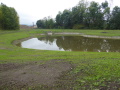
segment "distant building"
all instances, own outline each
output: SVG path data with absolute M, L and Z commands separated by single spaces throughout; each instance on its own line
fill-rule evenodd
M 20 29 L 32 29 L 34 27 L 25 25 L 20 25 Z
M 34 27 L 34 29 L 37 28 L 37 25 L 34 25 L 33 29 Z

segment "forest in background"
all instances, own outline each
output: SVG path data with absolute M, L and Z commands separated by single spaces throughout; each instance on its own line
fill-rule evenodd
M 54 19 L 50 17 L 46 17 L 37 21 L 36 24 L 38 28 L 47 29 L 55 29 L 53 28 L 58 29 L 101 29 L 116 30 L 120 29 L 120 7 L 116 6 L 111 10 L 109 3 L 109 2 L 106 1 L 100 4 L 94 1 L 90 2 L 90 3 L 83 0 L 82 0 L 78 3 L 79 4 L 75 6 L 70 9 L 66 9 L 62 12 L 59 12 L 56 16 L 56 18 Z

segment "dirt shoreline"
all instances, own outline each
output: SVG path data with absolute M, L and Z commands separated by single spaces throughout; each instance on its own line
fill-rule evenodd
M 65 32 L 67 33 L 54 33 L 58 35 L 60 34 L 61 36 L 61 34 L 68 35 L 79 35 L 84 37 L 95 38 L 99 38 L 112 39 L 120 39 L 120 36 L 103 36 L 91 35 L 85 35 L 82 33 L 69 33 Z
M 120 39 L 120 36 L 102 36 L 90 35 L 81 35 L 84 37 L 94 38 L 98 38 L 111 39 Z

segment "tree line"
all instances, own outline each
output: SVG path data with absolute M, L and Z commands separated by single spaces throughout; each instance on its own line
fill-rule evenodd
M 19 29 L 19 18 L 17 13 L 15 9 L 11 7 L 6 6 L 5 4 L 1 3 L 0 6 L 0 29 L 5 30 L 15 30 Z
M 106 29 L 110 30 L 109 29 L 113 30 L 116 29 L 120 29 L 120 7 L 116 6 L 111 10 L 108 2 L 106 1 L 100 4 L 94 1 L 93 1 L 89 3 L 83 0 L 82 0 L 78 3 L 79 4 L 75 6 L 70 9 L 66 9 L 62 12 L 60 12 L 56 15 L 55 19 L 48 17 L 50 18 L 47 18 L 41 19 L 36 22 L 37 27 L 39 28 L 50 29 L 54 28 L 61 29 Z

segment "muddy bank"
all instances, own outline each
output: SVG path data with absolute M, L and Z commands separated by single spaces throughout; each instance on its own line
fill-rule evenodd
M 102 36 L 90 35 L 81 35 L 84 37 L 94 38 L 98 38 L 111 39 L 120 39 L 120 36 Z
M 53 33 L 56 35 L 83 35 L 83 33 L 72 33 L 68 32 L 64 32 L 62 33 Z
M 33 38 L 34 37 L 26 37 L 28 38 L 24 38 L 12 41 L 12 44 L 15 45 L 23 41 Z
M 60 76 L 64 73 L 68 71 L 73 69 L 73 65 L 69 62 L 66 62 L 62 60 L 53 60 L 46 62 L 47 63 L 41 65 L 41 64 L 38 63 L 40 62 L 35 62 L 23 64 L 11 64 L 13 63 L 5 64 L 0 64 L 0 69 L 1 67 L 0 71 L 1 75 L 0 73 L 0 89 L 4 89 L 6 88 L 10 90 L 18 88 L 16 89 L 19 89 L 29 87 L 35 86 L 33 87 L 35 87 L 43 85 L 46 86 L 51 87 L 55 85 L 56 83 L 56 81 L 58 81 Z

